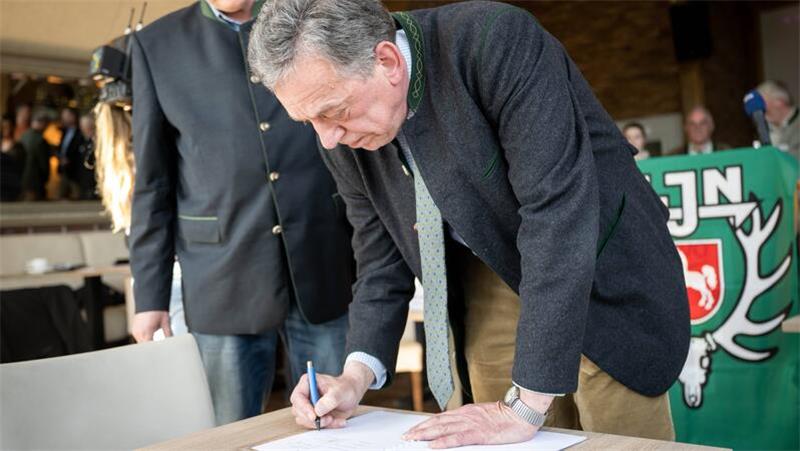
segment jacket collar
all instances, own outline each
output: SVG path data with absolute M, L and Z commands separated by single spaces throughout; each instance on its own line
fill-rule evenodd
M 405 32 L 409 42 L 412 55 L 412 63 L 407 101 L 411 114 L 415 113 L 418 108 L 425 90 L 424 55 L 424 44 L 421 26 L 411 15 L 406 12 L 396 12 L 391 14 L 395 20 Z

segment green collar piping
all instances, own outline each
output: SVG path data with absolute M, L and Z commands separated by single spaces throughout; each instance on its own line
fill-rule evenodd
M 410 73 L 410 80 L 407 101 L 411 114 L 416 113 L 424 93 L 425 84 L 424 65 L 424 45 L 421 27 L 417 21 L 411 15 L 406 12 L 396 12 L 391 14 L 406 33 L 413 54 L 412 59 L 412 67 Z

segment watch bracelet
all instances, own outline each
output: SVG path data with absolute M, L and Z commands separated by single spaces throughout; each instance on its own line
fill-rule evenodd
M 535 426 L 542 426 L 546 418 L 547 414 L 543 414 L 527 406 L 520 398 L 515 398 L 510 408 L 527 422 Z

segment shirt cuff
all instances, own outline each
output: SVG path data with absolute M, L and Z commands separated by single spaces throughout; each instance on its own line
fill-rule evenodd
M 549 396 L 557 397 L 561 397 L 565 395 L 564 393 L 555 394 L 553 393 L 546 393 L 528 389 L 520 385 L 513 381 L 512 380 L 512 384 L 522 390 L 533 393 Z
M 365 365 L 372 371 L 375 377 L 374 383 L 367 388 L 374 390 L 382 388 L 386 381 L 387 377 L 387 373 L 386 368 L 380 360 L 369 354 L 362 352 L 352 352 L 347 357 L 345 363 L 352 361 L 356 361 Z

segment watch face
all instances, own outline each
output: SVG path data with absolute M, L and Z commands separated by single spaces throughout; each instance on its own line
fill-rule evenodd
M 510 405 L 513 401 L 515 399 L 519 397 L 519 388 L 513 385 L 512 386 L 507 392 L 505 396 L 504 401 L 505 404 L 510 406 Z

